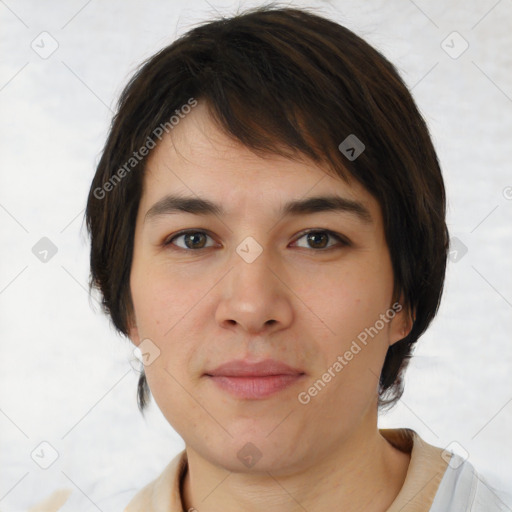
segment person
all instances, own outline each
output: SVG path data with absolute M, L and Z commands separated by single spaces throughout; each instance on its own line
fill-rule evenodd
M 449 241 L 445 217 L 446 199 L 441 168 L 426 125 L 395 67 L 384 56 L 347 28 L 305 9 L 267 5 L 199 25 L 147 60 L 124 88 L 88 197 L 86 220 L 91 239 L 91 286 L 101 291 L 104 309 L 117 329 L 136 345 L 143 365 L 137 392 L 141 412 L 152 396 L 172 428 L 182 437 L 186 446 L 153 482 L 145 482 L 126 504 L 125 511 L 316 511 L 334 508 L 345 512 L 507 510 L 499 495 L 466 459 L 440 447 L 432 446 L 409 428 L 378 429 L 378 413 L 395 405 L 403 393 L 404 374 L 416 343 L 437 313 L 443 290 Z

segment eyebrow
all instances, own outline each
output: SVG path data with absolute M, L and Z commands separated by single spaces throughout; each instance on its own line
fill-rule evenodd
M 306 215 L 321 212 L 345 212 L 353 215 L 365 224 L 371 224 L 373 219 L 369 211 L 362 203 L 336 195 L 327 195 L 325 196 L 315 196 L 291 201 L 285 204 L 279 212 L 280 216 L 295 216 Z M 164 197 L 155 203 L 145 214 L 144 222 L 151 219 L 164 215 L 183 212 L 198 215 L 211 215 L 224 216 L 225 212 L 222 206 L 204 198 L 194 197 L 187 197 L 171 194 Z

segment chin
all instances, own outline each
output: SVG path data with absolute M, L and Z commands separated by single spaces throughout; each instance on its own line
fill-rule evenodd
M 291 444 L 287 446 L 282 434 L 274 436 L 271 441 L 267 435 L 267 431 L 240 433 L 222 444 L 216 445 L 220 448 L 212 451 L 210 443 L 204 447 L 207 452 L 202 455 L 216 465 L 220 465 L 227 470 L 240 473 L 263 473 L 269 471 L 274 472 L 278 471 L 286 473 L 286 470 L 295 465 L 298 458 L 303 458 L 297 452 L 296 446 Z

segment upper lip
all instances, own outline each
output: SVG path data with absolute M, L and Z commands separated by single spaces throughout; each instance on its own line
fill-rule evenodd
M 302 370 L 294 368 L 282 362 L 272 359 L 268 359 L 258 362 L 250 362 L 238 359 L 227 362 L 210 371 L 206 371 L 206 375 L 213 376 L 242 377 L 259 377 L 275 375 L 299 375 L 304 373 Z

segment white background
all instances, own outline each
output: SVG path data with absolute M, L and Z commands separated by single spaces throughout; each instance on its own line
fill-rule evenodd
M 184 445 L 152 402 L 145 420 L 137 411 L 135 395 L 138 375 L 129 362 L 133 359 L 129 342 L 117 335 L 95 300 L 87 297 L 89 247 L 83 220 L 86 197 L 119 93 L 139 63 L 201 21 L 217 16 L 214 9 L 234 15 L 239 3 L 197 0 L 161 1 L 46 1 L 0 0 L 0 173 L 1 264 L 0 269 L 1 352 L 0 365 L 0 511 L 24 510 L 57 488 L 72 488 L 75 511 L 122 491 L 139 488 L 157 475 Z M 397 407 L 380 419 L 380 427 L 411 427 L 429 443 L 444 447 L 456 440 L 453 450 L 464 456 L 497 488 L 512 490 L 512 263 L 512 146 L 509 139 L 512 132 L 512 4 L 511 0 L 471 2 L 451 1 L 371 1 L 291 2 L 296 6 L 318 7 L 317 12 L 346 25 L 382 51 L 398 67 L 429 124 L 442 166 L 449 200 L 448 221 L 449 231 L 467 247 L 468 253 L 449 263 L 445 291 L 438 317 L 420 341 L 406 377 L 406 392 Z M 42 440 L 51 444 L 60 455 L 54 464 L 44 471 L 29 456 Z M 440 44 L 456 30 L 470 46 L 458 59 L 448 55 Z M 44 264 L 31 251 L 41 237 L 48 237 L 59 251 Z M 32 41 L 50 49 L 50 36 L 38 36 L 46 30 L 58 43 L 58 49 L 45 60 L 31 48 Z M 453 35 L 446 41 L 458 51 L 464 42 Z M 261 2 L 245 2 L 242 9 Z

